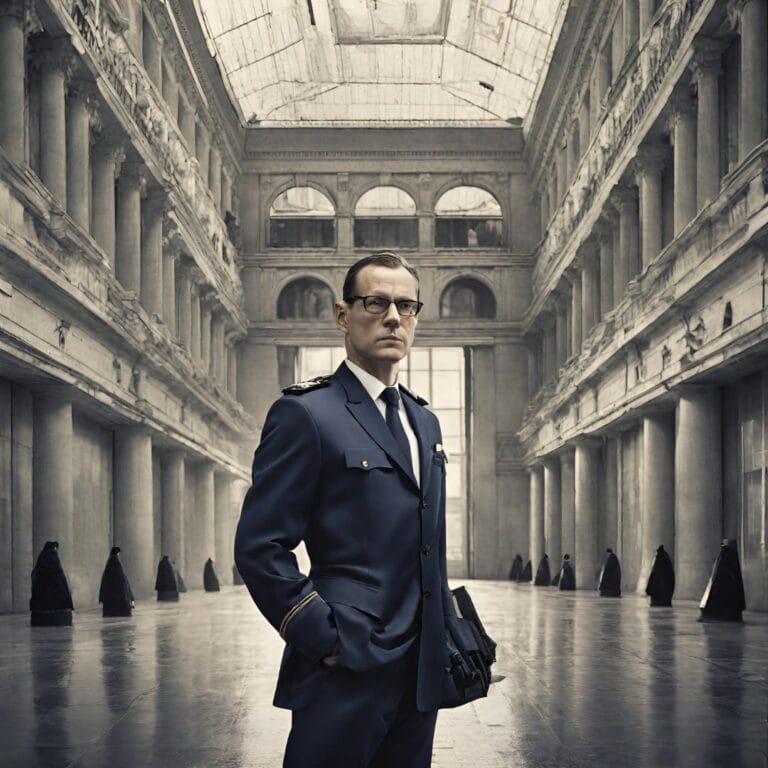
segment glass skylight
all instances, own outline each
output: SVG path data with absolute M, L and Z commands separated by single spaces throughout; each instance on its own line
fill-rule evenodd
M 558 34 L 568 0 L 194 0 L 211 53 L 216 59 L 244 122 L 267 125 L 316 124 L 493 124 L 516 118 L 525 118 L 551 56 L 552 40 Z

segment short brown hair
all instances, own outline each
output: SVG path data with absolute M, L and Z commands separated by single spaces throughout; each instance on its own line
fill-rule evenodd
M 357 274 L 364 268 L 370 265 L 384 266 L 393 269 L 401 267 L 405 268 L 415 279 L 417 286 L 417 298 L 418 300 L 419 277 L 417 272 L 414 267 L 407 262 L 404 258 L 393 252 L 384 250 L 385 251 L 379 251 L 361 258 L 350 267 L 345 276 L 343 287 L 343 298 L 346 303 L 355 295 L 355 285 Z

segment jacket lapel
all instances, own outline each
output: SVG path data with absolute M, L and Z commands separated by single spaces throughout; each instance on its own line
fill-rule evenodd
M 418 484 L 413 474 L 411 462 L 404 456 L 381 414 L 362 385 L 343 362 L 336 371 L 335 376 L 342 384 L 347 394 L 347 409 L 369 435 L 379 446 L 397 465 L 408 478 L 418 492 Z M 424 467 L 422 455 L 421 467 Z
M 409 395 L 403 395 L 402 400 L 407 414 L 418 440 L 420 460 L 420 476 L 422 493 L 426 494 L 429 487 L 430 477 L 432 466 L 432 446 L 430 445 L 428 424 L 422 408 L 415 403 Z

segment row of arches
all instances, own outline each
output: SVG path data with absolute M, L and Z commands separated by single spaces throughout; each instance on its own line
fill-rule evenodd
M 457 186 L 443 193 L 435 204 L 435 246 L 452 248 L 499 247 L 503 245 L 503 214 L 500 204 L 490 192 L 479 187 Z M 270 222 L 269 247 L 312 247 L 329 248 L 335 246 L 335 208 L 329 196 L 315 187 L 290 187 L 277 195 L 270 206 Z M 418 244 L 418 222 L 416 201 L 401 187 L 382 185 L 368 190 L 359 197 L 354 206 L 354 247 L 388 247 L 415 248 Z
M 278 298 L 277 309 L 277 319 L 294 320 L 332 320 L 334 316 L 334 293 L 330 286 L 315 277 L 300 277 L 285 285 Z M 451 281 L 442 292 L 439 303 L 439 317 L 455 319 L 494 319 L 496 315 L 496 299 L 491 289 L 479 280 L 467 277 L 460 277 Z

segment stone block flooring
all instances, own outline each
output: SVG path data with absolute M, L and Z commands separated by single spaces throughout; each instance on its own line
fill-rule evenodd
M 506 678 L 492 687 L 489 699 L 440 714 L 434 750 L 434 768 L 560 768 L 689 767 L 768 768 L 768 614 L 746 613 L 744 625 L 698 623 L 696 603 L 681 600 L 672 608 L 650 609 L 643 598 L 631 595 L 615 599 L 500 582 L 466 582 L 488 629 L 499 645 L 496 672 Z M 187 593 L 177 605 L 140 600 L 131 619 L 103 619 L 98 611 L 76 611 L 73 628 L 30 628 L 27 615 L 0 616 L 0 765 L 6 768 L 279 768 L 290 715 L 270 705 L 282 641 L 257 612 L 244 588 L 225 587 L 220 594 Z

